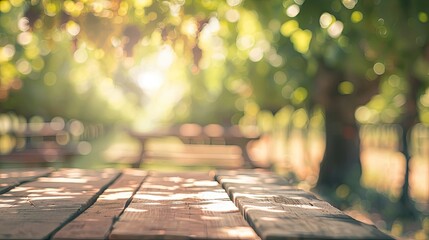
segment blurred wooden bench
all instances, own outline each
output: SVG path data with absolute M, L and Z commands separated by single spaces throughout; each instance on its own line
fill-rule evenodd
M 249 142 L 259 139 L 259 135 L 253 132 L 249 133 L 243 133 L 237 125 L 226 127 L 216 124 L 211 124 L 204 126 L 196 124 L 188 123 L 149 132 L 140 132 L 129 130 L 129 134 L 141 143 L 141 152 L 139 158 L 131 166 L 138 167 L 148 159 L 169 159 L 173 158 L 178 159 L 191 165 L 200 162 L 208 163 L 212 161 L 224 162 L 224 166 L 234 168 L 241 167 L 250 168 L 255 167 L 247 149 Z M 151 139 L 167 137 L 174 137 L 179 138 L 184 145 L 177 149 L 169 149 L 167 148 L 154 151 L 147 148 L 147 142 Z
M 32 129 L 29 127 L 19 130 L 12 130 L 6 133 L 13 141 L 12 145 L 9 150 L 0 153 L 0 163 L 13 163 L 36 164 L 65 161 L 79 154 L 76 144 L 71 141 L 69 132 L 63 129 L 56 129 L 51 126 L 50 123 L 39 123 L 39 127 L 36 129 Z

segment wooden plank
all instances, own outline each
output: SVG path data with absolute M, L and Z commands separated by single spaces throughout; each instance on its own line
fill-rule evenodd
M 375 226 L 362 223 L 348 216 L 328 203 L 319 199 L 314 195 L 308 192 L 301 190 L 289 185 L 287 181 L 269 171 L 242 171 L 222 171 L 218 172 L 216 178 L 227 191 L 246 219 L 262 239 L 350 239 L 392 239 L 392 238 L 378 230 Z
M 75 219 L 66 225 L 53 236 L 53 239 L 63 240 L 70 239 L 107 239 L 113 224 L 123 211 L 128 204 L 130 200 L 142 183 L 146 176 L 146 172 L 141 170 L 125 169 L 120 177 L 100 195 L 95 203 L 89 208 Z
M 53 170 L 52 168 L 31 168 L 23 169 L 17 168 L 19 169 L 0 169 L 0 194 L 4 193 L 17 186 L 23 183 L 33 181 L 39 177 L 46 176 L 50 174 Z
M 232 203 L 226 193 L 208 173 L 183 172 L 181 173 L 152 173 L 142 185 L 133 199 L 113 228 L 110 238 L 115 239 L 227 239 L 260 239 L 246 222 L 239 212 L 238 208 Z
M 0 196 L 0 239 L 46 239 L 62 225 L 87 208 L 106 187 L 119 176 L 119 171 L 109 169 L 97 171 L 93 170 L 69 169 L 61 169 L 52 173 L 47 177 L 43 177 L 39 178 L 35 181 L 23 184 Z

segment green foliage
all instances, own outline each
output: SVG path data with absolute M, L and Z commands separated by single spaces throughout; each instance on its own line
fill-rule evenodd
M 151 121 L 169 120 L 198 121 L 206 122 L 230 119 L 238 113 L 245 115 L 243 103 L 256 103 L 260 109 L 276 112 L 286 105 L 309 108 L 316 104 L 324 104 L 319 95 L 347 95 L 356 99 L 357 119 L 362 122 L 393 122 L 401 116 L 401 97 L 408 92 L 407 81 L 409 75 L 416 75 L 422 84 L 417 99 L 422 122 L 429 122 L 428 85 L 428 3 L 424 1 L 365 1 L 343 0 L 315 1 L 291 0 L 266 2 L 253 0 L 238 1 L 162 1 L 158 0 L 88 1 L 9 0 L 0 2 L 0 91 L 1 111 L 13 110 L 27 115 L 40 114 L 49 117 L 59 115 L 82 118 L 94 121 L 121 121 L 157 112 Z M 343 74 L 342 80 L 330 87 L 336 92 L 321 93 L 317 80 L 320 63 Z M 150 101 L 164 101 L 165 113 L 155 111 L 156 105 Z M 373 80 L 381 82 L 377 98 L 370 100 L 375 94 Z M 182 106 L 177 114 L 168 111 L 175 106 Z M 154 73 L 162 82 L 154 84 Z M 164 97 L 171 94 L 175 96 L 169 100 Z M 169 86 L 177 86 L 172 90 L 167 90 Z M 380 97 L 385 104 L 378 104 Z M 369 101 L 365 108 L 358 108 Z

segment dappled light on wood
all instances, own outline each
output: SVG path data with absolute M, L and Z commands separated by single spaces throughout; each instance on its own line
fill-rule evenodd
M 78 179 L 62 178 L 43 178 L 39 180 L 42 182 L 47 182 L 64 183 L 87 183 L 88 181 L 88 179 Z
M 169 172 L 155 171 L 147 172 L 135 169 L 124 169 L 120 171 L 102 170 L 58 169 L 48 173 L 36 172 L 30 182 L 21 183 L 22 190 L 18 195 L 13 189 L 0 195 L 0 208 L 3 213 L 14 213 L 13 218 L 0 218 L 0 235 L 4 238 L 10 238 L 89 239 L 144 239 L 165 238 L 232 239 L 269 239 L 273 237 L 286 238 L 307 237 L 314 238 L 342 238 L 350 236 L 373 239 L 389 239 L 391 238 L 372 226 L 358 222 L 310 193 L 287 184 L 285 179 L 267 169 L 263 171 L 252 169 L 228 171 L 223 170 L 191 172 Z M 81 191 L 87 185 L 76 183 L 63 183 L 65 189 L 52 196 L 44 196 L 43 201 L 33 196 L 26 196 L 22 192 L 32 188 L 44 193 L 55 181 L 38 181 L 37 176 L 43 174 L 46 178 L 64 176 L 75 173 L 84 178 L 98 176 L 98 180 L 89 181 L 94 185 L 91 191 Z M 235 176 L 250 176 L 257 179 L 255 185 L 262 189 L 248 187 L 253 186 L 227 182 Z M 142 198 L 136 197 L 146 192 L 152 195 L 173 197 L 169 199 Z M 155 186 L 179 186 L 173 190 L 156 191 Z M 254 198 L 235 195 L 238 193 L 252 193 Z M 81 193 L 63 199 L 63 193 Z M 264 181 L 273 178 L 278 181 Z M 20 202 L 25 196 L 26 202 Z M 21 171 L 17 169 L 10 172 Z
M 98 199 L 101 201 L 112 201 L 120 199 L 128 199 L 132 196 L 132 192 L 130 192 L 130 189 L 124 188 L 122 189 L 117 189 L 118 192 L 112 192 L 104 194 Z
M 112 169 L 99 172 L 92 170 L 64 169 L 53 173 L 44 171 L 36 171 L 31 182 L 25 183 L 7 192 L 0 195 L 0 202 L 13 198 L 16 199 L 12 202 L 8 202 L 7 206 L 1 207 L 3 214 L 11 216 L 19 223 L 14 226 L 2 224 L 1 229 L 1 238 L 12 236 L 17 239 L 38 238 L 46 238 L 58 227 L 57 224 L 65 221 L 69 218 L 71 214 L 81 211 L 91 202 L 93 197 L 99 192 L 101 187 L 114 180 L 117 176 L 118 172 Z M 38 180 L 34 177 L 48 175 Z M 19 214 L 26 211 L 25 215 Z M 20 181 L 25 181 L 25 177 Z M 85 181 L 76 181 L 81 179 Z
M 289 185 L 283 178 L 277 178 L 276 181 L 264 181 L 267 179 L 273 179 L 273 176 L 266 172 L 247 172 L 242 171 L 237 175 L 235 171 L 221 171 L 216 174 L 216 179 L 220 182 L 236 205 L 237 205 L 250 224 L 256 228 L 258 235 L 265 239 L 278 236 L 287 237 L 305 237 L 312 238 L 312 232 L 315 231 L 323 230 L 318 238 L 346 238 L 350 233 L 355 238 L 385 239 L 390 237 L 382 235 L 374 234 L 376 230 L 371 226 L 357 222 L 337 209 L 322 201 L 315 196 Z M 239 181 L 232 180 L 244 179 L 245 176 L 259 179 L 252 184 L 244 185 Z M 249 186 L 256 185 L 262 187 L 263 191 L 257 188 L 250 189 Z M 267 196 L 266 192 L 273 193 Z
M 221 212 L 225 213 L 228 212 L 235 212 L 237 211 L 237 207 L 228 199 L 229 200 L 219 201 L 210 201 L 203 205 L 195 205 L 194 207 L 201 209 L 202 211 Z
M 254 239 L 258 238 L 254 232 L 241 217 L 237 208 L 225 192 L 216 181 L 211 180 L 207 173 L 190 172 L 174 173 L 157 173 L 153 172 L 142 185 L 133 198 L 133 200 L 115 225 L 111 234 L 112 238 L 132 238 L 139 235 L 154 236 L 154 238 L 165 236 L 200 238 L 208 238 L 215 237 L 223 239 Z M 162 225 L 157 224 L 157 221 L 163 221 Z

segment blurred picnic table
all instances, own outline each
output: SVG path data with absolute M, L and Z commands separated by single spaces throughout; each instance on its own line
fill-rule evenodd
M 256 167 L 249 154 L 248 147 L 249 143 L 259 139 L 260 135 L 255 131 L 243 131 L 238 125 L 228 126 L 222 126 L 218 124 L 209 124 L 204 126 L 193 123 L 187 123 L 148 131 L 127 130 L 129 134 L 140 142 L 141 146 L 141 153 L 131 166 L 138 167 L 143 163 L 156 159 L 176 159 L 188 164 L 198 164 L 197 161 L 206 163 L 215 162 L 220 166 L 221 165 L 226 168 L 236 168 L 240 167 L 251 168 Z M 180 139 L 183 144 L 178 148 L 149 149 L 146 144 L 152 139 L 167 138 L 174 137 Z

